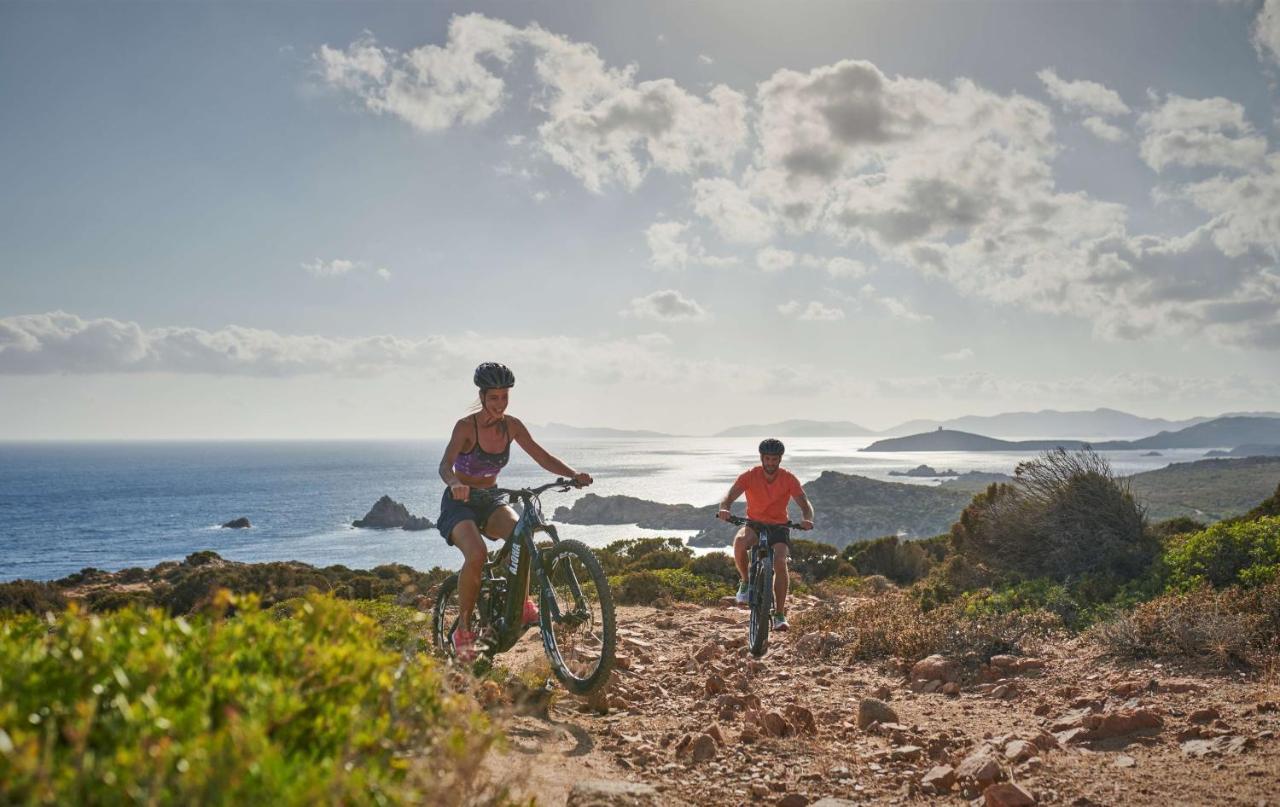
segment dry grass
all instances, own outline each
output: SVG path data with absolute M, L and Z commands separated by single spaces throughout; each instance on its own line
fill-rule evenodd
M 935 653 L 961 658 L 984 660 L 997 653 L 1024 652 L 1030 643 L 1051 634 L 1061 627 L 1060 619 L 1044 612 L 967 616 L 956 606 L 947 605 L 924 612 L 915 599 L 902 592 L 894 591 L 878 597 L 849 602 L 824 604 L 796 618 L 795 625 L 799 631 L 831 631 L 836 633 L 851 659 L 864 660 L 899 658 L 911 662 Z
M 1266 666 L 1274 663 L 1280 640 L 1280 582 L 1250 590 L 1232 588 L 1219 591 L 1204 588 L 1184 593 L 1167 594 L 1138 606 L 1133 610 L 1090 629 L 1088 636 L 1110 654 L 1127 658 L 1184 658 L 1208 662 L 1218 666 Z

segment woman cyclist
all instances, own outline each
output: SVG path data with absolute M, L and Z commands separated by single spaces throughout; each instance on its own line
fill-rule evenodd
M 459 624 L 451 638 L 457 657 L 465 661 L 475 657 L 475 633 L 471 630 L 470 619 L 477 598 L 487 551 L 483 536 L 502 541 L 510 535 L 517 521 L 517 515 L 510 506 L 497 504 L 489 497 L 472 491 L 496 487 L 499 473 L 509 460 L 511 442 L 516 442 L 540 466 L 551 473 L 571 478 L 581 485 L 591 485 L 591 476 L 573 469 L 540 446 L 519 419 L 506 414 L 510 389 L 515 383 L 514 373 L 504 365 L 487 361 L 476 368 L 473 380 L 479 391 L 479 411 L 456 422 L 439 466 L 439 475 L 447 486 L 442 498 L 438 529 L 448 543 L 459 548 L 465 557 L 459 575 L 458 594 L 460 610 Z M 526 595 L 523 618 L 526 624 L 538 622 L 538 610 Z

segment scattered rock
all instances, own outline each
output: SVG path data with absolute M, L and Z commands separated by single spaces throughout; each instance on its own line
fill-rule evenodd
M 962 761 L 954 770 L 958 779 L 971 779 L 984 787 L 1004 778 L 1004 773 L 997 762 L 988 746 L 981 746 Z
M 1033 743 L 1022 740 L 1013 740 L 1006 745 L 1004 749 L 1004 754 L 1005 758 L 1015 763 L 1019 763 L 1037 755 L 1039 749 Z
M 1019 785 L 1011 783 L 1001 783 L 989 786 L 983 792 L 984 804 L 988 807 L 1027 807 L 1038 803 L 1031 793 Z
M 583 780 L 574 784 L 567 797 L 566 807 L 658 807 L 661 803 L 658 792 L 650 785 L 642 783 L 611 780 Z
M 942 688 L 943 694 L 952 697 L 958 697 L 961 693 L 961 686 L 956 682 L 947 682 Z
M 1254 746 L 1251 738 L 1239 736 L 1222 736 L 1211 740 L 1199 739 L 1188 740 L 1181 744 L 1181 748 L 1184 753 L 1190 756 L 1203 758 L 1231 754 L 1242 754 Z
M 961 677 L 959 664 L 939 654 L 934 654 L 918 661 L 911 669 L 910 677 L 912 681 L 939 681 L 939 687 L 942 683 L 951 682 L 959 682 Z
M 700 663 L 705 663 L 718 657 L 721 653 L 721 647 L 716 643 L 712 642 L 705 645 L 698 650 L 694 655 L 694 659 Z
M 709 734 L 703 733 L 694 738 L 689 747 L 689 755 L 695 763 L 705 761 L 714 758 L 717 752 L 716 743 L 713 737 Z
M 221 525 L 221 528 L 232 529 L 246 529 L 251 527 L 250 520 L 246 517 L 239 517 Z
M 904 745 L 894 749 L 890 753 L 890 760 L 897 761 L 915 762 L 922 758 L 924 753 L 921 747 L 913 745 Z
M 875 698 L 863 698 L 859 705 L 857 720 L 857 724 L 860 729 L 865 729 L 873 723 L 877 722 L 884 723 L 895 723 L 899 720 L 897 713 L 883 701 Z
M 812 712 L 807 708 L 797 705 L 788 705 L 785 711 L 789 720 L 797 730 L 810 734 L 816 734 L 817 730 L 816 721 Z
M 791 793 L 780 798 L 776 803 L 777 807 L 807 807 L 809 801 L 807 797 L 799 794 Z
M 956 782 L 956 772 L 950 765 L 939 765 L 930 769 L 921 780 L 922 785 L 930 787 L 935 793 L 940 794 L 949 792 Z
M 1189 717 L 1190 722 L 1197 724 L 1205 724 L 1210 723 L 1221 718 L 1221 714 L 1216 708 L 1210 707 L 1194 710 Z
M 1134 757 L 1124 754 L 1119 754 L 1113 763 L 1116 767 L 1127 768 L 1136 766 L 1136 760 Z
M 768 736 L 779 737 L 784 737 L 789 736 L 795 732 L 790 723 L 777 711 L 770 711 L 761 715 L 760 724 L 764 731 Z

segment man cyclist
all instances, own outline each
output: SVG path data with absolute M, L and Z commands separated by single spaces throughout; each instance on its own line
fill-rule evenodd
M 790 544 L 787 507 L 793 498 L 803 513 L 802 529 L 809 530 L 813 528 L 814 511 L 797 478 L 788 471 L 780 467 L 785 448 L 781 441 L 769 437 L 759 444 L 760 465 L 752 468 L 739 476 L 721 502 L 717 517 L 727 521 L 730 516 L 730 507 L 745 491 L 747 503 L 747 519 L 765 524 L 768 543 L 774 554 L 774 609 L 771 627 L 775 630 L 789 630 L 785 615 L 785 602 L 788 590 L 788 560 Z M 750 547 L 758 543 L 759 537 L 754 527 L 743 525 L 736 535 L 734 542 L 734 558 L 741 579 L 735 600 L 740 604 L 748 604 L 748 555 Z

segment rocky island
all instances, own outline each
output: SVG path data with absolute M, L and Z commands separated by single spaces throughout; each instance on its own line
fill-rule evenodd
M 384 495 L 376 502 L 363 519 L 359 519 L 353 522 L 353 526 L 359 528 L 384 529 L 402 529 L 410 531 L 420 531 L 432 528 L 434 524 L 428 518 L 411 515 L 404 505 Z
M 943 471 L 939 471 L 926 464 L 921 464 L 907 471 L 889 471 L 889 476 L 896 476 L 920 478 L 955 477 L 961 475 L 957 472 L 950 469 Z

